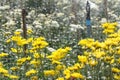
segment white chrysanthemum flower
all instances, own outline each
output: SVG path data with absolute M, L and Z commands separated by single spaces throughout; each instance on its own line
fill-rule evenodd
M 33 25 L 36 25 L 41 23 L 37 20 L 36 19 L 33 23 Z
M 81 25 L 77 24 L 70 24 L 70 30 L 76 32 L 78 28 L 79 29 L 83 29 L 82 30 L 84 29 Z
M 22 29 L 18 29 L 15 31 L 20 32 L 22 33 L 24 31 Z
M 27 25 L 27 29 L 32 29 L 34 27 L 31 25 Z
M 57 6 L 60 6 L 64 4 L 60 1 L 58 1 L 57 4 Z
M 70 3 L 70 5 L 63 7 L 63 11 L 64 10 L 70 9 L 72 5 Z
M 58 22 L 56 21 L 51 21 L 51 27 L 57 27 L 58 28 L 60 26 Z
M 102 25 L 104 23 L 108 21 L 107 20 L 106 18 L 102 18 L 100 22 L 101 22 Z
M 15 25 L 16 24 L 15 21 L 11 20 L 9 22 L 10 25 Z
M 43 18 L 47 17 L 43 14 L 41 12 L 38 16 L 38 17 Z
M 51 25 L 51 20 L 48 20 L 44 22 L 45 26 L 48 27 Z
M 35 14 L 35 10 L 31 10 L 28 15 L 34 16 Z
M 71 13 L 69 16 L 70 20 L 71 19 L 75 18 L 75 15 Z
M 71 2 L 68 0 L 63 0 L 63 4 L 67 4 Z
M 27 15 L 26 18 L 30 19 L 32 17 L 29 15 Z
M 11 34 L 11 32 L 5 32 L 5 34 Z
M 98 3 L 102 3 L 102 0 L 90 0 L 93 2 Z
M 65 22 L 69 22 L 69 18 L 67 17 L 66 17 L 62 20 Z
M 47 47 L 47 48 L 50 52 L 54 52 L 56 50 L 50 47 Z
M 61 17 L 64 16 L 64 13 L 57 13 L 57 17 Z
M 15 13 L 12 11 L 10 11 L 9 14 L 12 15 Z
M 35 28 L 43 29 L 42 28 L 42 26 L 37 24 L 36 26 L 35 24 Z
M 2 17 L 1 13 L 0 15 L 0 19 Z
M 8 5 L 3 5 L 5 6 L 0 6 L 0 10 L 3 10 L 10 9 L 10 6 Z
M 14 12 L 21 12 L 23 10 L 19 9 L 14 9 Z
M 39 18 L 41 23 L 42 22 L 46 19 L 46 15 L 45 15 L 41 13 L 38 15 L 38 20 Z
M 13 11 L 15 15 L 21 15 L 22 10 L 20 9 L 16 9 Z
M 120 21 L 119 21 L 117 26 L 120 28 Z
M 111 17 L 116 18 L 117 18 L 119 17 L 115 14 L 111 14 Z
M 14 26 L 16 24 L 15 21 L 11 20 L 9 20 L 6 24 L 6 26 Z

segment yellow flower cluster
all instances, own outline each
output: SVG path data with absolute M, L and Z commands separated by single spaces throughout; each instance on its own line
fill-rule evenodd
M 120 78 L 120 69 L 118 68 L 117 68 L 120 63 L 119 60 L 120 62 L 120 43 L 119 45 L 120 41 L 120 30 L 117 31 L 117 23 L 105 23 L 102 25 L 104 29 L 103 33 L 107 34 L 107 37 L 102 41 L 101 42 L 97 40 L 95 40 L 91 38 L 84 39 L 79 41 L 78 45 L 80 45 L 83 47 L 81 48 L 85 50 L 83 54 L 84 55 L 78 55 L 78 59 L 81 63 L 85 63 L 87 64 L 83 66 L 85 66 L 88 65 L 86 66 L 90 65 L 92 67 L 97 67 L 97 65 L 107 67 L 105 66 L 107 63 L 107 66 L 112 66 L 111 70 L 111 74 L 112 72 L 115 80 L 119 80 Z M 102 65 L 103 64 L 105 65 Z
M 2 53 L 4 52 L 0 53 L 0 58 L 8 56 L 8 54 L 6 53 Z
M 12 52 L 17 53 L 18 52 L 17 49 L 13 48 L 11 48 L 11 50 Z
M 26 39 L 25 39 L 20 36 L 12 36 L 11 40 L 15 42 L 17 42 L 15 43 L 19 46 L 22 46 L 26 44 L 27 44 L 27 43 Z
M 13 71 L 16 71 L 20 69 L 20 68 L 21 67 L 16 66 L 9 68 Z
M 56 71 L 60 71 L 65 69 L 65 65 L 62 65 L 58 64 L 55 68 Z
M 17 65 L 22 65 L 24 62 L 32 60 L 31 59 L 31 57 L 24 57 L 17 60 Z
M 19 76 L 7 74 L 5 76 L 10 78 L 11 79 L 19 79 Z
M 0 67 L 0 73 L 3 74 L 8 74 L 8 70 L 7 70 L 2 67 Z
M 91 59 L 90 61 L 89 59 L 89 65 L 93 67 L 97 65 L 99 63 L 96 61 Z
M 53 61 L 58 61 L 63 58 L 65 57 L 69 50 L 70 52 L 71 48 L 69 47 L 67 47 L 64 49 L 61 48 L 51 53 L 53 54 L 50 55 L 46 57 L 50 59 Z
M 77 79 L 83 79 L 85 77 L 83 75 L 78 72 L 71 72 L 73 71 L 69 69 L 65 69 L 63 73 L 65 75 L 65 79 L 68 80 L 72 78 Z
M 120 73 L 120 69 L 116 68 L 112 68 L 112 72 L 116 73 Z
M 9 74 L 9 71 L 4 68 L 3 69 L 3 65 L 0 61 L 0 74 L 2 74 L 2 75 L 11 79 L 18 79 L 20 77 L 13 75 Z
M 30 78 L 28 79 L 34 80 L 38 80 L 38 75 L 37 77 L 38 70 L 41 70 L 43 72 L 41 69 L 42 69 L 42 64 L 40 63 L 43 63 L 42 59 L 44 58 L 44 54 L 43 52 L 41 53 L 39 52 L 43 50 L 42 49 L 46 47 L 48 44 L 45 39 L 46 38 L 42 37 L 32 38 L 32 37 L 25 39 L 21 36 L 21 32 L 17 31 L 16 31 L 12 37 L 5 42 L 8 42 L 9 44 L 14 43 L 16 43 L 14 44 L 16 45 L 11 48 L 10 49 L 11 52 L 14 53 L 21 53 L 19 54 L 15 54 L 16 58 L 15 61 L 15 63 L 16 61 L 15 66 L 11 67 L 10 70 L 13 73 L 17 73 L 18 71 L 23 72 L 25 72 L 21 75 L 24 75 L 28 77 Z M 20 77 L 12 75 L 11 75 L 7 73 L 8 74 L 5 74 L 5 76 L 10 78 L 13 79 L 17 79 Z M 28 45 L 27 48 L 29 49 L 26 49 L 26 53 L 28 53 L 28 55 L 26 54 L 27 55 L 22 54 L 24 53 L 24 45 L 28 44 L 26 45 Z M 0 57 L 4 57 L 8 55 L 7 53 L 2 53 L 1 52 Z M 33 31 L 28 29 L 27 33 L 29 34 L 33 33 L 31 32 Z M 29 69 L 31 68 L 35 68 L 33 69 Z M 1 67 L 2 65 L 2 64 L 0 65 Z M 26 68 L 29 67 L 30 67 L 30 68 Z M 5 72 L 5 70 L 3 71 Z
M 15 32 L 14 35 L 6 42 L 10 42 L 17 43 L 11 48 L 10 52 L 15 53 L 21 53 L 21 54 L 15 54 L 15 62 L 16 62 L 13 67 L 10 67 L 10 70 L 5 69 L 3 64 L 1 62 L 0 65 L 0 74 L 11 79 L 18 79 L 22 77 L 26 77 L 26 79 L 37 80 L 41 79 L 44 80 L 50 79 L 52 80 L 56 79 L 54 80 L 87 80 L 89 76 L 96 79 L 97 80 L 101 71 L 103 73 L 101 75 L 106 77 L 108 80 L 112 77 L 113 78 L 116 80 L 120 80 L 120 70 L 119 66 L 120 62 L 120 30 L 117 31 L 117 23 L 105 23 L 102 25 L 104 29 L 103 33 L 108 34 L 106 35 L 107 37 L 102 41 L 100 41 L 90 38 L 83 39 L 79 41 L 78 46 L 79 44 L 82 48 L 84 50 L 82 55 L 78 55 L 70 53 L 72 52 L 70 47 L 60 48 L 54 51 L 50 54 L 44 53 L 44 48 L 49 45 L 48 44 L 45 39 L 44 37 L 32 38 L 25 39 L 22 37 L 20 32 Z M 23 49 L 26 44 L 28 45 L 26 51 L 29 54 L 23 55 L 25 54 L 22 54 L 24 52 Z M 1 58 L 8 56 L 8 54 L 6 53 L 1 53 L 0 55 L 0 59 Z M 20 71 L 21 73 L 18 75 L 23 75 L 25 76 L 20 76 L 9 74 L 9 71 L 14 74 Z M 109 74 L 110 77 L 106 76 L 108 77 L 105 76 L 106 75 L 105 71 L 107 72 L 108 69 L 111 74 Z M 28 34 L 32 34 L 32 30 L 27 30 Z
M 72 77 L 76 79 L 83 79 L 83 75 L 82 75 L 79 73 L 75 72 L 71 74 Z
M 30 76 L 37 73 L 37 71 L 33 69 L 30 70 L 25 73 L 26 76 Z
M 118 75 L 114 75 L 114 79 L 116 80 L 120 80 L 120 74 Z
M 55 80 L 64 80 L 64 78 L 62 77 L 60 77 Z
M 56 74 L 55 71 L 56 70 L 44 70 L 44 75 L 47 76 L 54 76 Z
M 35 39 L 34 40 L 32 43 L 33 49 L 41 49 L 46 47 L 47 45 L 48 47 L 48 43 L 46 42 L 44 37 L 40 37 Z
M 114 23 L 106 23 L 102 24 L 102 26 L 104 29 L 103 33 L 107 34 L 112 33 L 114 33 L 116 29 L 117 23 L 116 22 Z
M 32 29 L 27 29 L 27 33 L 30 34 L 32 34 L 33 30 L 32 32 Z
M 19 36 L 20 36 L 21 32 L 20 31 L 16 31 L 15 30 L 14 35 Z
M 112 70 L 113 73 L 115 73 L 114 78 L 116 80 L 120 80 L 120 69 L 119 69 L 115 67 L 113 67 Z
M 30 61 L 30 64 L 34 66 L 35 67 L 39 67 L 41 62 L 39 61 L 41 60 L 39 60 L 34 59 Z
M 40 54 L 38 53 L 34 53 L 33 57 L 34 55 L 34 59 L 35 57 L 36 59 L 40 58 Z
M 70 74 L 71 74 L 69 69 L 65 69 L 63 73 L 64 74 L 66 79 L 70 79 Z
M 35 76 L 31 77 L 31 80 L 39 80 L 38 77 L 39 76 Z
M 99 50 L 95 50 L 93 54 L 93 56 L 97 57 L 95 58 L 100 58 L 106 55 L 106 54 L 103 50 L 102 52 L 99 48 Z
M 21 32 L 17 31 L 15 32 L 14 33 L 14 34 L 11 38 L 6 41 L 8 43 L 12 41 L 14 42 L 19 46 L 24 46 L 26 44 L 30 44 L 28 43 L 32 42 L 33 38 L 24 39 L 21 35 Z
M 83 63 L 87 63 L 87 57 L 86 56 L 82 56 L 78 55 L 78 57 L 79 61 Z

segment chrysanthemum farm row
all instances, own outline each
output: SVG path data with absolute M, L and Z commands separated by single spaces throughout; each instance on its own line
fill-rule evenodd
M 60 48 L 52 52 L 48 52 L 46 49 L 47 46 L 49 46 L 49 44 L 45 39 L 44 37 L 40 37 L 30 36 L 26 39 L 24 39 L 21 35 L 22 33 L 18 31 L 14 33 L 14 35 L 6 41 L 7 45 L 11 45 L 9 48 L 9 53 L 1 52 L 0 57 L 1 62 L 0 63 L 0 73 L 1 79 L 29 80 L 115 80 L 120 80 L 120 31 L 116 29 L 117 23 L 106 23 L 102 25 L 104 29 L 103 32 L 104 34 L 105 32 L 106 37 L 103 41 L 95 40 L 91 38 L 84 39 L 79 41 L 78 46 L 79 44 L 82 48 L 84 50 L 82 55 L 77 55 L 76 57 L 72 57 L 78 53 L 74 54 L 73 55 L 72 48 L 68 47 Z M 14 57 L 13 65 L 8 67 L 5 67 L 3 60 L 4 58 L 8 58 L 9 55 L 13 55 Z M 28 30 L 29 34 L 33 31 Z

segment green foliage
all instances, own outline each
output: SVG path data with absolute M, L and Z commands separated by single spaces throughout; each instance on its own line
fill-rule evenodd
M 49 13 L 53 13 L 55 10 L 54 0 L 46 0 L 48 1 L 44 0 L 30 0 L 26 1 L 26 7 L 29 9 L 33 8 L 31 9 L 35 8 L 33 9 L 38 9 L 37 12 L 40 12 L 45 14 Z

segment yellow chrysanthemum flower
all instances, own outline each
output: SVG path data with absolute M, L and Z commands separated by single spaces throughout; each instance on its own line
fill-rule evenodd
M 10 39 L 8 39 L 7 38 L 6 43 L 8 43 L 12 40 Z
M 35 76 L 31 77 L 31 80 L 39 80 L 38 77 L 39 76 Z
M 19 36 L 20 36 L 21 32 L 20 31 L 16 31 L 15 30 L 14 35 Z
M 32 69 L 28 71 L 24 74 L 27 76 L 31 76 L 32 74 L 36 74 L 37 72 L 37 70 Z
M 83 63 L 86 63 L 87 61 L 87 57 L 86 56 L 82 56 L 78 55 L 78 60 Z
M 7 76 L 11 79 L 19 79 L 19 76 L 13 75 L 12 75 Z
M 64 48 L 59 48 L 59 49 L 51 53 L 53 54 L 50 55 L 46 57 L 50 59 L 53 61 L 58 61 L 66 56 L 67 54 L 71 49 L 70 47 L 65 47 L 67 48 L 62 49 Z
M 13 48 L 11 48 L 11 50 L 12 52 L 17 53 L 17 49 Z
M 33 33 L 32 29 L 28 29 L 27 32 L 29 34 Z
M 0 53 L 0 58 L 3 57 L 5 57 L 9 55 L 6 53 L 2 53 L 4 52 Z
M 45 40 L 45 38 L 41 37 L 37 38 L 35 38 L 32 43 L 32 46 L 36 49 L 41 49 L 46 47 L 47 45 L 48 47 L 48 44 Z
M 64 78 L 62 77 L 60 77 L 55 80 L 64 80 Z
M 32 60 L 31 59 L 31 57 L 27 56 L 29 57 L 24 57 L 17 60 L 17 65 L 22 65 L 24 62 Z
M 93 56 L 97 57 L 95 58 L 100 58 L 106 55 L 107 54 L 103 51 L 97 50 L 94 52 L 93 51 Z
M 89 62 L 90 66 L 94 67 L 95 66 L 99 63 L 98 62 L 94 60 L 90 60 Z
M 52 64 L 58 64 L 58 65 L 63 63 L 59 62 L 61 61 L 52 60 Z
M 32 59 L 34 60 L 30 61 L 30 64 L 34 65 L 35 67 L 39 67 L 40 63 L 40 61 L 38 60 Z
M 15 71 L 21 68 L 16 66 L 14 67 L 9 68 L 13 71 Z
M 104 27 L 103 33 L 107 34 L 112 33 L 114 33 L 117 25 L 117 23 L 106 23 L 102 24 L 103 29 Z
M 119 73 L 120 71 L 120 69 L 116 68 L 113 67 L 112 70 L 112 72 L 117 73 Z
M 44 70 L 44 75 L 47 76 L 54 76 L 55 74 L 55 70 Z
M 63 72 L 64 76 L 65 74 L 65 79 L 70 79 L 70 70 L 69 69 L 65 69 Z
M 114 79 L 116 80 L 120 80 L 120 75 L 114 75 Z
M 59 71 L 65 69 L 65 66 L 63 65 L 58 65 L 54 68 Z
M 1 61 L 0 63 L 0 67 L 3 67 L 3 65 Z
M 5 68 L 0 67 L 0 73 L 3 74 L 8 74 L 8 70 L 4 69 Z
M 85 78 L 82 76 L 84 75 L 82 75 L 79 73 L 75 72 L 70 75 L 74 78 L 81 79 Z
M 39 57 L 40 59 L 40 54 L 39 53 L 35 53 L 33 54 L 34 58 L 38 59 Z
M 93 46 L 94 40 L 95 39 L 88 38 L 86 39 L 80 40 L 78 44 L 79 45 L 80 45 L 90 48 Z

